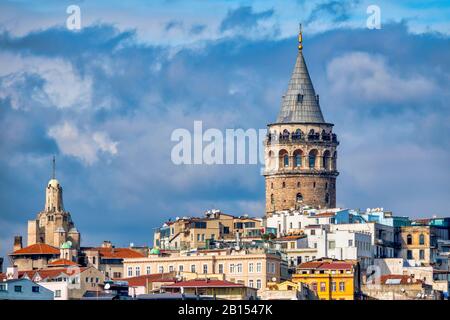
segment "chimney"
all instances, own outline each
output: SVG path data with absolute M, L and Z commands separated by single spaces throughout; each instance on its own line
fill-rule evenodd
M 22 236 L 15 236 L 14 238 L 14 242 L 13 251 L 15 251 L 19 250 L 23 248 L 22 241 Z
M 19 279 L 18 278 L 18 268 L 15 266 L 11 267 L 8 267 L 7 269 L 6 276 L 7 280 Z

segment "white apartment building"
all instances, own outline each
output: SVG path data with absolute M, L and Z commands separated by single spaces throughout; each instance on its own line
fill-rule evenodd
M 372 263 L 373 257 L 371 239 L 371 235 L 368 233 L 341 230 L 333 232 L 324 232 L 322 236 L 318 240 L 317 253 L 319 257 L 325 257 L 342 260 L 352 259 L 353 260 L 359 260 L 360 262 L 361 269 L 365 270 Z
M 331 232 L 342 231 L 347 231 L 367 233 L 371 235 L 371 239 L 373 258 L 393 258 L 395 253 L 394 250 L 394 239 L 395 235 L 393 227 L 373 222 L 369 222 L 367 223 L 337 224 L 330 225 Z

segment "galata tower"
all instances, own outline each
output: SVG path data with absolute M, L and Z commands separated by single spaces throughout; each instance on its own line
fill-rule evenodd
M 265 143 L 265 167 L 266 215 L 271 216 L 275 211 L 290 210 L 306 206 L 317 208 L 332 208 L 336 206 L 336 178 L 339 174 L 337 170 L 337 147 L 339 143 L 336 136 L 332 131 L 333 124 L 325 122 L 319 103 L 319 97 L 315 92 L 303 55 L 302 32 L 300 29 L 299 37 L 298 52 L 294 69 L 286 92 L 282 99 L 280 111 L 276 122 L 268 125 L 268 133 Z

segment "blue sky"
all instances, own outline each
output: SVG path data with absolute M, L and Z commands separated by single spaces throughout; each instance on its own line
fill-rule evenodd
M 51 174 L 51 156 L 57 155 L 57 175 L 64 188 L 65 208 L 71 212 L 86 246 L 108 239 L 119 245 L 151 243 L 153 229 L 169 217 L 202 214 L 206 209 L 219 208 L 228 213 L 262 216 L 264 211 L 264 181 L 259 166 L 176 166 L 170 161 L 171 133 L 176 128 L 192 129 L 194 120 L 202 120 L 205 128 L 263 128 L 275 119 L 295 60 L 298 23 L 304 24 L 304 53 L 326 120 L 333 123 L 341 142 L 339 154 L 338 205 L 351 208 L 384 207 L 399 215 L 418 217 L 449 215 L 450 164 L 450 41 L 450 5 L 448 1 L 324 1 L 165 1 L 40 1 L 3 1 L 0 5 L 0 189 L 0 257 L 11 249 L 13 235 L 26 233 L 26 221 L 33 218 L 43 208 L 45 185 Z M 65 29 L 66 7 L 75 3 L 81 7 L 82 30 L 72 31 Z M 368 4 L 378 4 L 381 10 L 381 30 L 366 29 Z

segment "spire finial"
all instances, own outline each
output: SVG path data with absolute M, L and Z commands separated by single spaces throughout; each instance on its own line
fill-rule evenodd
M 55 172 L 56 168 L 54 167 L 56 167 L 55 160 L 55 155 L 53 155 L 52 166 L 52 179 L 55 179 Z
M 298 42 L 299 42 L 298 47 L 298 48 L 301 52 L 302 48 L 303 50 L 302 39 L 303 41 L 302 36 L 302 25 L 300 22 L 299 27 Z

